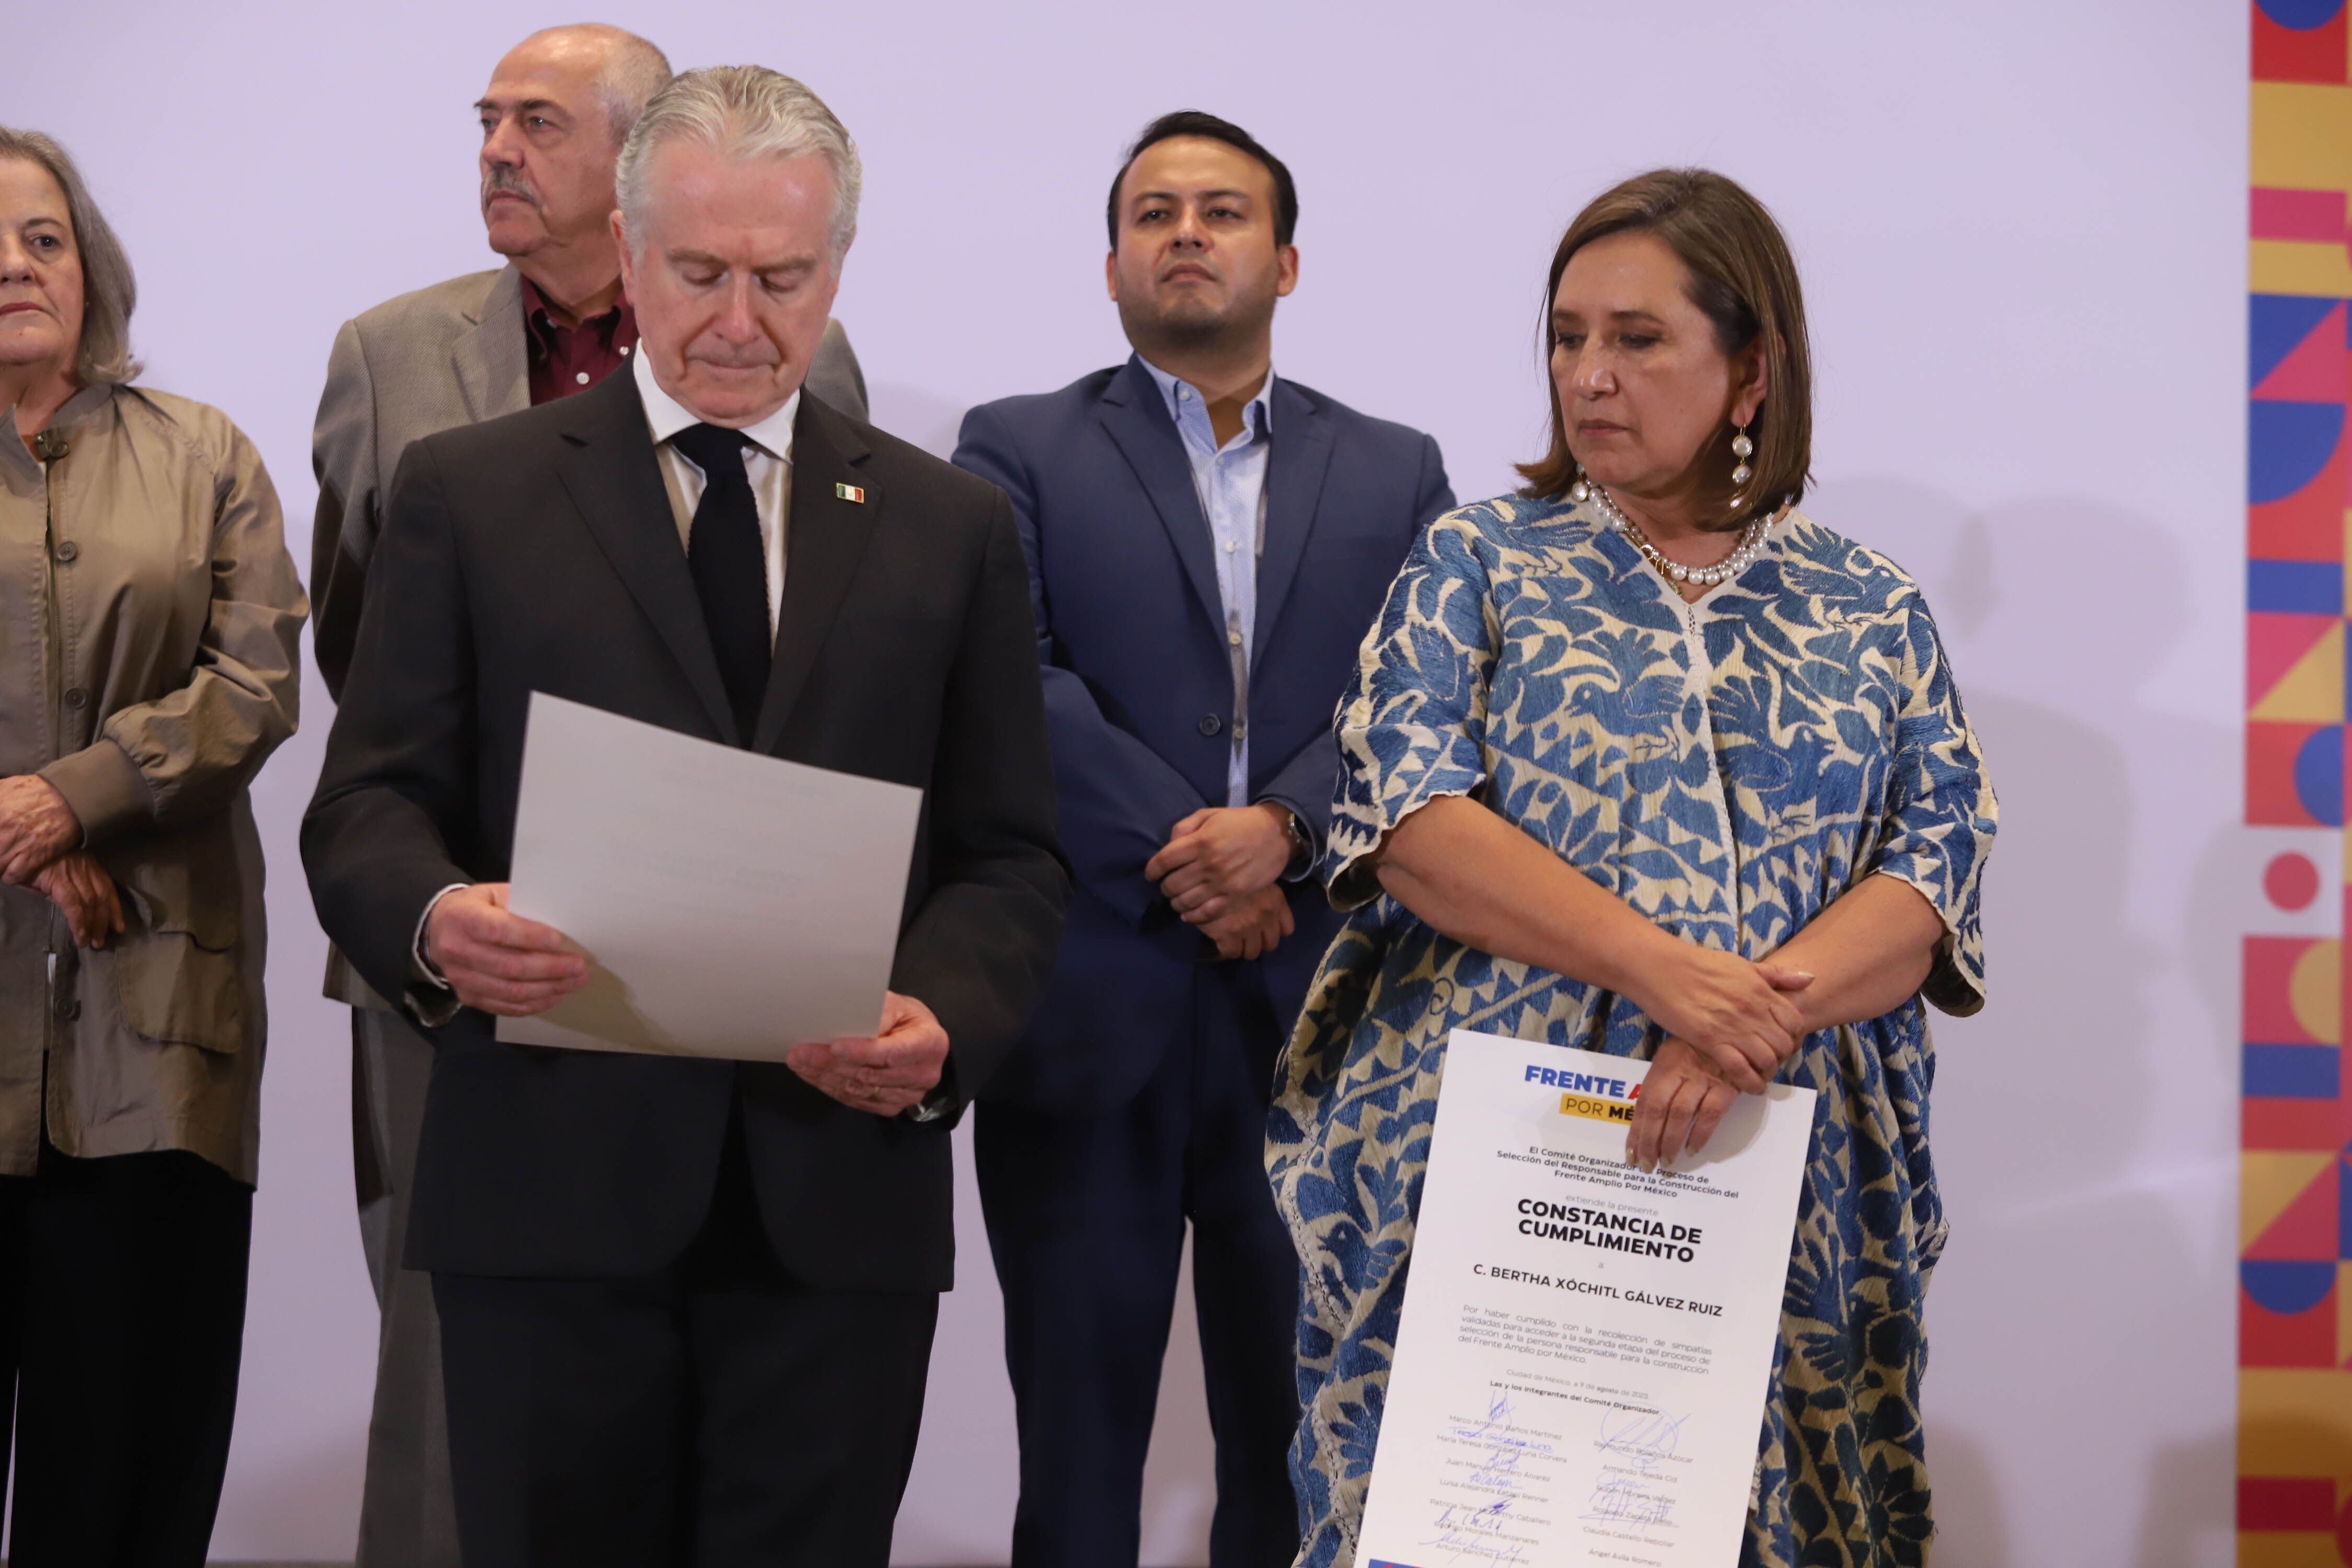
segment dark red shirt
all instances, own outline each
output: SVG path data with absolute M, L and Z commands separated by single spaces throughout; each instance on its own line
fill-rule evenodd
M 530 279 L 521 281 L 527 335 L 530 402 L 534 406 L 589 389 L 625 363 L 638 339 L 633 310 L 625 298 L 612 311 L 583 321 L 577 329 L 558 324 Z

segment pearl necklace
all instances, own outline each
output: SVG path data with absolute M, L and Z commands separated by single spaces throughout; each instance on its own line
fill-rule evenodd
M 1688 582 L 1710 588 L 1737 578 L 1761 553 L 1772 520 L 1761 517 L 1748 525 L 1736 550 L 1721 563 L 1710 567 L 1691 567 L 1668 558 L 1615 503 L 1603 487 L 1580 480 L 1572 490 L 1585 492 L 1574 499 L 1591 499 L 1607 520 L 1659 572 L 1676 584 Z

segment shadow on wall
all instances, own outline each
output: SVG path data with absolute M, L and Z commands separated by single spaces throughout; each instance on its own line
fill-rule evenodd
M 2003 826 L 1984 893 L 1990 1004 L 1975 1020 L 1936 1019 L 1939 1060 L 1931 1125 L 1954 1237 L 1931 1290 L 1926 1408 L 1938 1522 L 1937 1568 L 2023 1568 L 2055 1561 L 2169 1568 L 2231 1560 L 2232 1248 L 2191 1222 L 2231 1176 L 2234 1002 L 2210 970 L 2231 935 L 2206 928 L 2185 834 L 2212 838 L 2204 824 L 2172 826 L 2173 802 L 2234 798 L 2236 732 L 2149 708 L 2146 684 L 2179 646 L 2189 570 L 2178 542 L 2147 521 L 2095 501 L 2026 500 L 1972 516 L 1955 500 L 1892 478 L 1842 482 L 1805 510 L 1898 560 L 1921 582 L 1945 637 L 2001 804 Z M 2182 1140 L 2182 1103 L 2221 1106 L 2210 1125 Z M 2211 1409 L 2183 1405 L 2183 1391 L 2221 1394 Z M 2063 1436 L 2095 1412 L 2096 1442 Z

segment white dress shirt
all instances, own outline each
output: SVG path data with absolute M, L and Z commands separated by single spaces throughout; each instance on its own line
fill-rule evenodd
M 778 624 L 783 582 L 791 489 L 793 432 L 801 394 L 797 389 L 781 408 L 762 421 L 741 430 L 746 472 L 754 497 L 765 557 L 770 627 L 772 640 Z M 636 380 L 682 547 L 689 543 L 693 515 L 706 487 L 704 472 L 671 442 L 677 433 L 703 421 L 663 391 L 654 377 L 648 357 L 642 352 L 630 356 L 631 371 Z
M 1199 389 L 1137 356 L 1160 388 L 1186 451 L 1196 490 L 1214 545 L 1213 557 L 1234 677 L 1234 707 L 1230 733 L 1226 805 L 1250 805 L 1248 674 L 1254 657 L 1257 560 L 1263 551 L 1266 477 L 1270 455 L 1272 374 L 1270 368 L 1257 394 L 1244 405 L 1240 431 L 1222 447 L 1216 440 L 1205 401 Z

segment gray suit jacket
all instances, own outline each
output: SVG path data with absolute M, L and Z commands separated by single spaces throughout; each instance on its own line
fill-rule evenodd
M 406 447 L 427 435 L 524 410 L 530 405 L 520 272 L 510 263 L 502 268 L 463 276 L 386 301 L 344 323 L 336 336 L 314 430 L 313 464 L 319 485 L 310 566 L 314 653 L 331 692 L 340 698 L 357 631 L 368 564 L 378 536 L 385 489 Z M 838 321 L 829 321 L 804 384 L 820 400 L 861 423 L 869 418 L 865 383 L 853 350 Z M 339 953 L 331 953 L 326 990 L 329 996 L 360 1005 L 383 1006 L 351 972 Z

